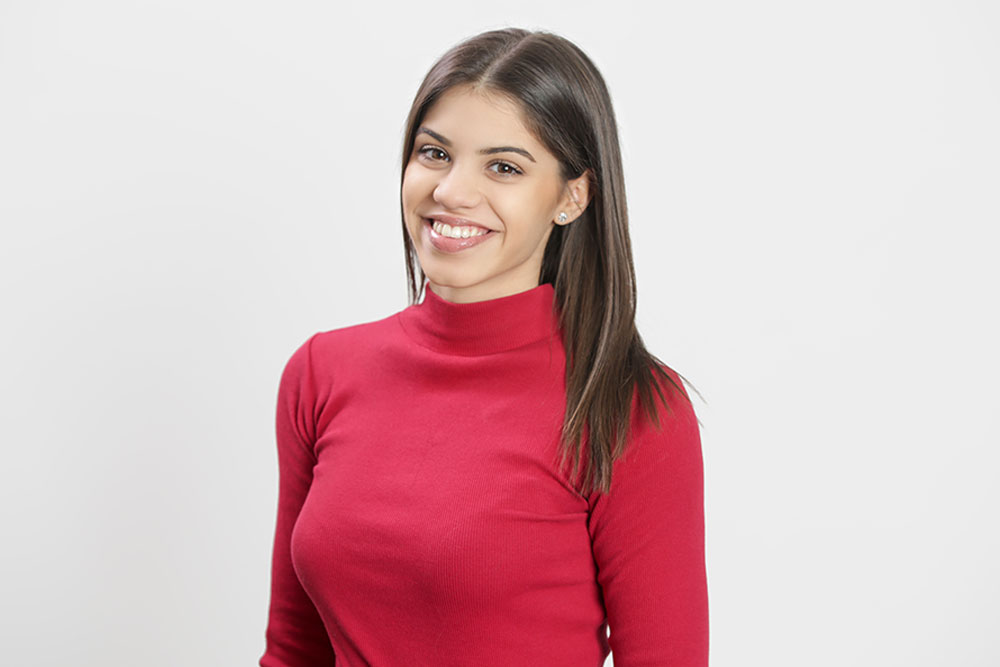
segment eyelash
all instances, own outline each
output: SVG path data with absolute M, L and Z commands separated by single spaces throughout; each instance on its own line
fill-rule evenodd
M 513 171 L 504 173 L 500 172 L 494 172 L 499 176 L 508 178 L 517 175 L 523 174 L 523 171 L 511 163 L 499 159 L 488 166 L 502 165 L 510 168 Z M 446 154 L 446 151 L 435 146 L 425 146 L 418 150 L 418 154 L 427 155 L 430 160 L 428 153 L 432 151 L 439 151 Z

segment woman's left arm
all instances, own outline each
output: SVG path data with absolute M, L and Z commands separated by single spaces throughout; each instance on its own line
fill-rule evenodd
M 591 494 L 589 529 L 610 628 L 609 642 L 615 667 L 707 667 L 709 647 L 709 619 L 705 545 L 703 461 L 699 429 L 694 410 L 687 398 L 679 394 L 667 383 L 662 384 L 672 410 L 660 410 L 661 430 L 645 422 L 632 425 L 633 432 L 623 457 L 615 462 L 610 494 Z M 679 386 L 681 380 L 668 369 Z

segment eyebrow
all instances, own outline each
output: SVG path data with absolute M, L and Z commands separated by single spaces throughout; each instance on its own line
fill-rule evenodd
M 511 146 L 497 146 L 499 147 L 484 148 L 479 150 L 480 154 L 486 155 L 505 152 L 513 152 L 524 156 L 533 162 L 536 162 L 535 158 L 526 150 L 522 148 Z M 417 136 L 421 133 L 426 133 L 447 146 L 451 146 L 451 142 L 448 139 L 424 126 L 421 126 L 417 132 Z

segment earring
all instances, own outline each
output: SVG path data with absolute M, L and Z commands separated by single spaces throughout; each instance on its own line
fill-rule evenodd
M 558 217 L 560 223 L 565 223 L 568 218 L 567 214 L 565 212 L 561 212 Z

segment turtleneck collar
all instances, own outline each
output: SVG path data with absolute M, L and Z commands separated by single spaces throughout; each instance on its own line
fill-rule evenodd
M 554 287 L 548 283 L 542 283 L 535 287 L 512 295 L 468 303 L 457 303 L 446 300 L 425 286 L 423 300 L 399 312 L 398 316 L 404 330 L 418 343 L 425 347 L 442 352 L 463 356 L 487 355 L 512 349 L 541 340 L 558 331 L 558 317 L 556 312 Z

